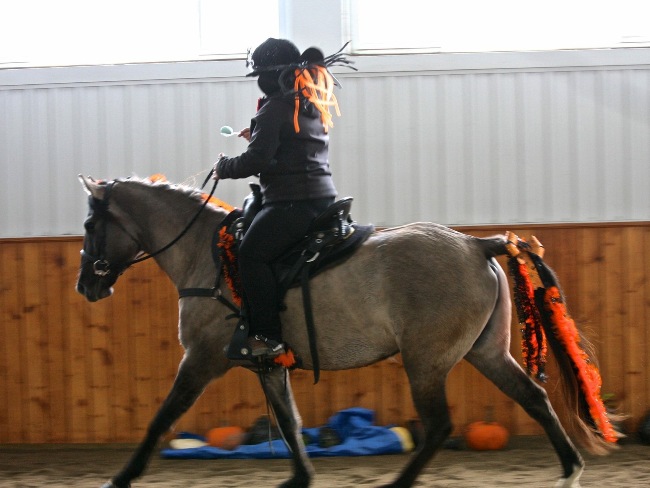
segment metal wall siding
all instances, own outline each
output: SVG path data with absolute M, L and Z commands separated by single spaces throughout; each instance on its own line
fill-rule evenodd
M 389 77 L 345 79 L 341 99 L 352 83 L 357 85 L 358 123 L 357 135 L 366 141 L 353 141 L 347 133 L 341 136 L 343 146 L 357 144 L 352 160 L 366 162 L 367 193 L 361 191 L 358 181 L 342 181 L 338 187 L 355 189 L 364 196 L 355 203 L 355 212 L 371 216 L 380 226 L 414 220 L 433 220 L 448 224 L 648 220 L 650 216 L 650 201 L 642 186 L 648 181 L 650 113 L 647 70 L 622 70 L 549 71 L 510 73 L 422 75 Z M 345 164 L 345 150 L 333 152 Z
M 650 69 L 603 68 L 596 69 L 471 72 L 431 72 L 339 75 L 344 89 L 336 91 L 343 117 L 334 119 L 331 141 L 331 162 L 340 195 L 354 195 L 353 217 L 382 226 L 427 219 L 449 225 L 650 220 L 650 198 L 646 188 L 650 178 Z M 219 137 L 220 126 L 246 127 L 254 112 L 259 90 L 251 79 L 200 79 L 196 80 L 97 83 L 0 88 L 0 205 L 0 237 L 78 234 L 87 208 L 84 196 L 75 178 L 79 172 L 103 179 L 164 172 L 171 181 L 198 186 L 220 151 L 233 155 L 245 150 L 244 141 Z M 247 180 L 220 183 L 219 197 L 237 206 L 248 192 Z

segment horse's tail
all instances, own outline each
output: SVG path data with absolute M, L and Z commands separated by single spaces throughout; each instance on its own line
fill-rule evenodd
M 538 298 L 528 302 L 539 311 L 540 321 L 547 341 L 558 365 L 561 386 L 563 393 L 560 398 L 566 429 L 575 441 L 594 454 L 605 454 L 615 448 L 616 438 L 622 436 L 611 426 L 625 417 L 607 411 L 602 402 L 600 395 L 600 376 L 593 346 L 576 326 L 566 310 L 564 297 L 558 280 L 553 270 L 541 261 L 545 274 L 544 282 L 553 284 L 558 296 L 550 299 L 559 308 L 549 311 L 543 300 L 546 290 L 538 288 Z M 508 237 L 505 235 L 476 239 L 487 258 L 510 254 L 507 247 Z M 527 299 L 520 288 L 515 286 L 515 302 Z M 564 334 L 557 329 L 564 328 Z
M 496 256 L 500 256 L 508 254 L 507 248 L 506 246 L 508 242 L 506 235 L 498 235 L 493 237 L 483 238 L 475 238 L 487 258 L 491 258 Z
M 558 366 L 562 391 L 559 400 L 562 404 L 560 409 L 563 413 L 564 421 L 566 430 L 574 439 L 578 443 L 593 454 L 606 454 L 617 447 L 614 439 L 607 440 L 604 434 L 605 429 L 595 424 L 594 403 L 594 398 L 589 398 L 580 384 L 574 363 L 564 344 L 559 340 L 545 321 L 545 330 L 548 343 Z M 579 330 L 579 336 L 577 340 L 590 365 L 598 367 L 593 345 Z M 609 423 L 623 420 L 623 416 L 607 411 L 604 414 L 605 422 Z M 621 433 L 615 432 L 614 434 L 620 437 Z

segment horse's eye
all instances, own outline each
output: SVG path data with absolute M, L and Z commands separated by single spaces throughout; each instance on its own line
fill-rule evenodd
M 95 228 L 95 223 L 92 221 L 86 221 L 84 224 L 84 225 L 86 232 L 90 233 L 94 232 Z

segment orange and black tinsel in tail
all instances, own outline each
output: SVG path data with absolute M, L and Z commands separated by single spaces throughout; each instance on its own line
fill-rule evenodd
M 525 367 L 529 375 L 536 377 L 541 382 L 547 381 L 546 369 L 547 342 L 540 313 L 535 301 L 535 291 L 525 264 L 520 262 L 516 257 L 511 257 L 508 261 L 509 270 L 514 282 L 514 301 L 522 334 L 522 350 Z

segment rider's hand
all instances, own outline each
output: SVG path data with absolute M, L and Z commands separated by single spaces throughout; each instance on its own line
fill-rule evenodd
M 225 157 L 226 157 L 224 153 L 220 153 L 219 155 L 219 159 L 215 162 L 213 166 L 213 170 L 212 179 L 215 180 L 219 180 L 219 176 L 217 171 L 217 167 L 220 161 Z
M 248 141 L 250 142 L 250 128 L 245 128 L 239 132 L 238 137 L 242 137 Z

